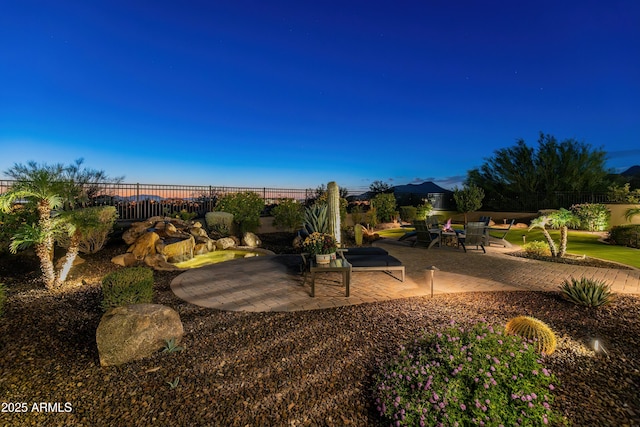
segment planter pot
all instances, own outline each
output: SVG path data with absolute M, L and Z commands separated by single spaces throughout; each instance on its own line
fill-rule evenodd
M 329 264 L 332 258 L 331 259 L 332 254 L 316 254 L 316 263 L 319 264 Z M 333 255 L 335 260 L 335 252 Z

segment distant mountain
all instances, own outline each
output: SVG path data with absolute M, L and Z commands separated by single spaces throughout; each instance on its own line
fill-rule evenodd
M 619 174 L 626 177 L 640 176 L 640 166 L 638 165 L 634 165 L 625 171 Z
M 403 194 L 413 194 L 446 193 L 450 193 L 451 191 L 443 188 L 432 182 L 428 181 L 420 184 L 412 184 L 400 185 L 393 187 L 394 193 Z

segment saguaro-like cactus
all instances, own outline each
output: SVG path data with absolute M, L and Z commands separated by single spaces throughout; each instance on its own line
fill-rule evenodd
M 340 212 L 340 205 L 339 188 L 336 182 L 328 182 L 327 191 L 328 219 L 329 223 L 329 233 L 333 235 L 339 246 L 341 243 L 341 235 Z

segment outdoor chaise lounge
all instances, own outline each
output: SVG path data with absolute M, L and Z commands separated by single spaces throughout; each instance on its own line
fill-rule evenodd
M 352 272 L 363 271 L 383 271 L 391 275 L 393 270 L 401 272 L 401 281 L 405 281 L 405 268 L 400 260 L 388 254 L 388 252 L 382 248 L 376 247 L 357 247 L 353 248 L 346 248 L 339 251 L 341 255 L 352 265 Z

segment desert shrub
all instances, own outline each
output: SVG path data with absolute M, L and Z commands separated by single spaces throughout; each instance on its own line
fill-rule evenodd
M 563 296 L 576 304 L 592 307 L 596 307 L 607 304 L 612 300 L 614 296 L 611 291 L 611 286 L 604 281 L 591 278 L 586 278 L 576 279 L 572 277 L 569 280 L 565 279 L 560 286 L 561 291 Z
M 112 308 L 133 304 L 152 303 L 154 278 L 153 280 L 153 270 L 145 267 L 131 267 L 114 271 L 103 278 L 102 283 L 103 300 L 102 305 L 103 310 L 106 311 Z
M 225 195 L 219 199 L 216 205 L 216 210 L 233 214 L 233 220 L 240 234 L 250 231 L 251 232 L 256 231 L 260 224 L 260 215 L 264 207 L 264 202 L 260 195 L 254 192 L 241 192 L 237 193 L 230 193 Z
M 627 246 L 635 248 L 640 248 L 640 225 L 623 225 L 621 226 L 614 226 L 609 232 L 609 239 L 610 243 L 617 245 L 623 246 Z
M 433 206 L 428 202 L 425 202 L 425 203 L 418 205 L 416 209 L 416 215 L 415 219 L 418 220 L 426 220 L 426 218 L 430 215 L 433 210 Z
M 377 226 L 379 221 L 378 220 L 377 210 L 375 206 L 372 206 L 367 212 L 365 215 L 365 221 L 368 226 L 373 228 Z
M 580 220 L 580 228 L 590 231 L 602 231 L 607 229 L 610 219 L 611 213 L 604 204 L 598 204 L 587 203 L 583 204 L 571 205 L 570 211 Z
M 394 194 L 385 193 L 376 195 L 371 201 L 372 208 L 375 208 L 377 218 L 379 222 L 391 222 L 396 215 L 396 200 Z
M 233 230 L 233 214 L 225 212 L 209 212 L 205 214 L 205 222 L 209 231 L 215 234 L 223 236 L 228 236 L 232 234 Z
M 632 190 L 630 188 L 630 184 L 626 183 L 623 187 L 616 185 L 610 186 L 608 189 L 608 194 L 607 196 L 610 202 L 614 203 L 635 204 L 640 203 L 640 188 Z
M 557 344 L 557 340 L 553 331 L 543 322 L 533 317 L 527 316 L 519 316 L 512 319 L 505 325 L 505 334 L 514 334 L 533 342 L 537 352 L 549 355 L 554 352 Z
M 4 306 L 6 299 L 6 293 L 5 289 L 4 284 L 0 283 L 0 317 L 2 317 L 4 313 Z
M 118 215 L 115 207 L 111 206 L 100 206 L 74 210 L 65 212 L 64 215 L 68 217 L 70 222 L 76 226 L 76 234 L 79 238 L 79 252 L 87 254 L 92 254 L 97 252 L 105 246 L 109 235 L 112 231 Z M 67 234 L 61 234 L 56 237 L 56 240 L 61 247 L 68 248 L 72 238 Z
M 412 222 L 416 219 L 417 209 L 416 207 L 412 206 L 401 206 L 400 209 L 400 217 L 402 221 L 411 223 Z
M 304 221 L 305 209 L 304 205 L 298 203 L 293 199 L 283 199 L 270 211 L 274 218 L 273 223 L 274 226 L 290 230 L 300 227 Z
M 352 220 L 354 224 L 364 224 L 366 223 L 366 219 L 364 210 L 363 210 L 362 206 L 358 205 L 352 208 L 351 213 L 352 216 Z
M 401 350 L 395 359 L 383 367 L 376 379 L 375 390 L 377 411 L 387 424 L 402 426 L 456 426 L 481 425 L 528 426 L 550 423 L 558 417 L 551 408 L 555 378 L 543 365 L 533 346 L 518 336 L 505 334 L 499 329 L 484 323 L 478 323 L 469 327 L 451 325 L 442 332 L 421 336 Z
M 550 256 L 551 254 L 548 244 L 544 242 L 535 240 L 537 241 L 532 241 L 524 244 L 522 248 L 524 252 L 528 255 L 533 256 Z

